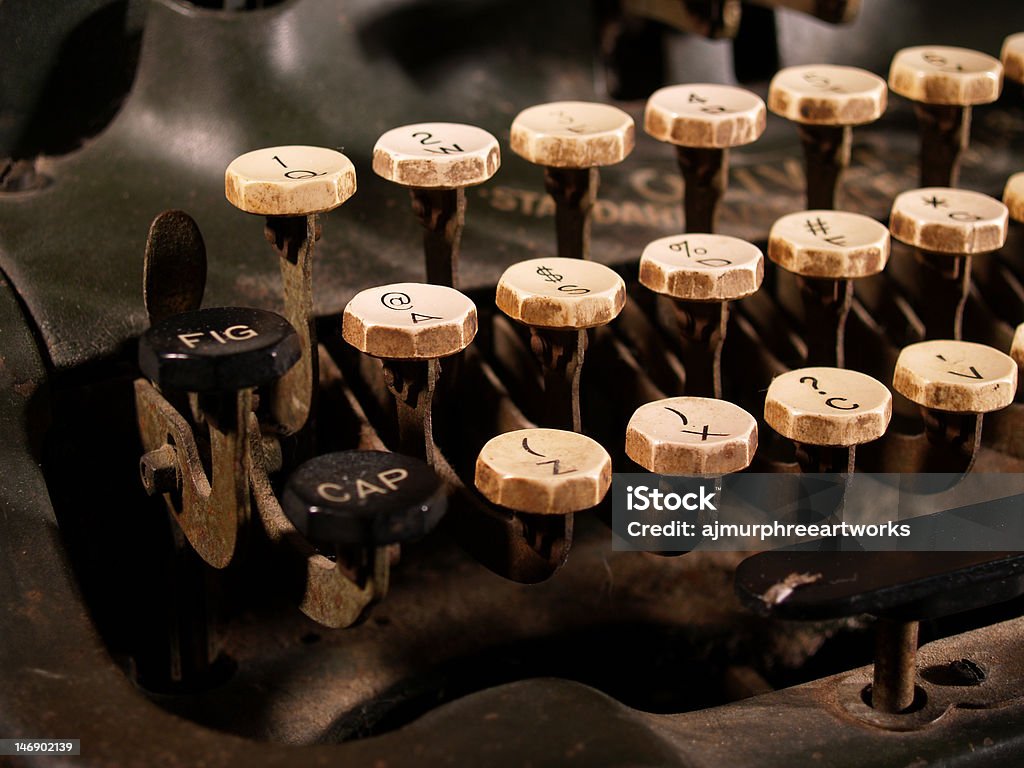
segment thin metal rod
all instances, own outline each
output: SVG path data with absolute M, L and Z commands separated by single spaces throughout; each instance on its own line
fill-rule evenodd
M 683 205 L 685 233 L 714 233 L 717 206 L 726 192 L 728 181 L 728 150 L 677 146 L 677 161 L 684 180 Z
M 834 209 L 840 179 L 850 160 L 852 130 L 850 126 L 805 125 L 800 124 L 798 129 L 805 157 L 806 175 L 806 196 L 808 209 Z
M 269 412 L 274 425 L 282 434 L 298 434 L 308 423 L 312 423 L 318 386 L 318 361 L 315 322 L 312 301 L 312 265 L 315 241 L 321 236 L 317 213 L 306 216 L 278 216 L 266 217 L 265 237 L 278 254 L 284 294 L 284 316 L 297 332 L 302 352 L 299 361 L 272 385 Z
M 685 370 L 685 391 L 688 396 L 722 398 L 721 366 L 722 351 L 728 324 L 729 311 L 728 302 L 689 302 L 676 300 L 673 304 L 681 338 L 680 356 Z
M 541 365 L 545 382 L 543 425 L 552 428 L 581 432 L 581 423 L 579 386 L 583 362 L 587 345 L 587 332 L 583 330 L 562 330 L 531 328 L 531 348 Z
M 423 242 L 427 282 L 448 287 L 457 287 L 460 246 L 465 222 L 466 200 L 464 189 L 414 189 L 410 190 L 414 212 L 423 227 Z
M 808 348 L 807 366 L 818 366 L 845 367 L 845 327 L 852 303 L 853 291 L 852 280 L 821 279 L 798 276 L 805 314 L 804 323 L 806 340 Z
M 921 138 L 920 167 L 920 182 L 922 187 L 954 187 L 958 184 L 961 155 L 968 146 L 971 120 L 971 107 L 915 103 Z
M 919 280 L 919 300 L 914 307 L 925 326 L 925 339 L 962 339 L 963 316 L 971 285 L 971 257 L 946 254 L 936 254 L 923 251 L 916 251 Z
M 916 659 L 918 644 L 918 622 L 903 622 L 879 617 L 875 625 L 875 657 L 871 704 L 874 709 L 887 713 L 899 713 L 910 707 L 913 702 L 915 693 Z
M 590 259 L 591 215 L 596 199 L 599 183 L 599 172 L 597 168 L 585 168 L 581 169 L 546 167 L 545 172 L 545 188 L 555 202 L 556 214 L 557 253 L 560 258 Z

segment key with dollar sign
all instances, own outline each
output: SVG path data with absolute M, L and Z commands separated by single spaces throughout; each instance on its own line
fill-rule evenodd
M 543 425 L 579 432 L 581 428 L 579 393 L 580 376 L 587 343 L 587 329 L 606 324 L 617 316 L 625 304 L 625 284 L 619 275 L 606 266 L 577 259 L 548 258 L 524 261 L 509 267 L 498 281 L 495 303 L 506 315 L 530 328 L 531 347 L 542 367 L 545 387 L 542 421 Z

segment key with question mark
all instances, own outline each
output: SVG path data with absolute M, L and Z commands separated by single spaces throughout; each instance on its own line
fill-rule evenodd
M 765 406 L 765 420 L 777 432 L 795 443 L 797 460 L 804 472 L 853 472 L 856 446 L 877 439 L 883 435 L 890 421 L 892 399 L 889 391 L 883 384 L 862 373 L 838 368 L 816 367 L 791 371 L 774 379 L 768 390 Z

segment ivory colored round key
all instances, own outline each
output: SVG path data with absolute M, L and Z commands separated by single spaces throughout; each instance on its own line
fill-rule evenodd
M 1020 172 L 1011 176 L 1006 184 L 1003 195 L 1003 201 L 1008 209 L 1009 216 L 1016 221 L 1024 223 L 1024 172 Z
M 757 425 L 755 419 L 742 408 L 724 400 L 696 397 L 675 397 L 647 403 L 634 412 L 627 426 L 626 439 L 626 454 L 638 464 L 652 472 L 671 475 L 721 475 L 741 470 L 750 465 L 757 447 Z
M 618 315 L 625 303 L 625 285 L 621 277 L 611 269 L 599 263 L 575 259 L 551 257 L 528 260 L 513 265 L 506 269 L 497 284 L 496 305 L 509 317 L 532 327 L 581 330 L 606 324 Z
M 307 146 L 279 146 L 251 151 L 238 157 L 230 163 L 225 172 L 225 193 L 228 201 L 245 212 L 270 216 L 302 216 L 329 211 L 342 204 L 356 192 L 356 174 L 352 163 L 344 154 L 327 148 Z
M 763 100 L 752 92 L 732 86 L 709 84 L 688 84 L 665 87 L 654 92 L 648 100 L 645 111 L 644 126 L 647 133 L 657 140 L 685 147 L 722 149 L 752 143 L 763 133 L 766 123 L 766 109 Z
M 777 220 L 771 229 L 768 242 L 768 256 L 772 261 L 790 272 L 808 277 L 842 279 L 853 279 L 876 274 L 884 269 L 890 253 L 890 234 L 886 227 L 868 216 L 849 212 L 826 210 L 812 210 L 787 215 Z
M 1017 365 L 1011 357 L 991 347 L 971 342 L 948 340 L 933 340 L 910 345 L 902 350 L 896 364 L 893 386 L 895 390 L 917 404 L 929 409 L 955 413 L 984 413 L 1004 408 L 1012 402 L 1016 393 Z
M 928 104 L 966 106 L 993 102 L 998 98 L 1002 83 L 1002 66 L 998 60 L 981 52 L 957 47 L 931 46 L 921 46 L 903 49 L 896 54 L 891 64 L 888 83 L 894 92 L 910 100 Z
M 365 353 L 378 358 L 405 360 L 441 358 L 455 354 L 466 348 L 476 335 L 478 324 L 476 306 L 468 297 L 456 290 L 445 286 L 415 283 L 400 283 L 371 288 L 360 292 L 348 303 L 343 314 L 342 334 L 345 341 Z
M 1019 83 L 1024 83 L 1024 31 L 1009 36 L 1005 39 L 1000 56 L 1006 78 Z
M 514 431 L 498 435 L 487 442 L 478 455 L 475 473 L 475 486 L 491 502 L 515 511 L 537 514 L 567 514 L 595 507 L 604 497 L 610 485 L 612 473 L 611 460 L 604 448 L 591 438 L 574 432 L 538 428 Z
M 903 192 L 894 200 L 890 221 L 890 230 L 893 236 L 902 242 L 929 252 L 962 255 L 989 253 L 1002 247 L 1006 240 L 1008 228 L 1008 209 L 1001 202 L 983 194 L 966 190 L 938 187 L 931 187 Z
M 500 153 L 498 141 L 492 134 L 475 126 L 452 123 L 422 123 L 395 128 L 381 135 L 374 148 L 372 166 L 374 171 L 383 178 L 408 187 L 435 189 L 454 189 L 480 184 L 491 178 L 500 166 Z
M 621 162 L 633 151 L 635 140 L 634 121 L 627 113 L 613 106 L 599 103 L 566 101 L 542 104 L 525 109 L 514 118 L 511 128 L 510 144 L 513 151 L 527 160 L 538 165 L 561 168 L 586 168 L 611 165 Z
M 740 299 L 757 291 L 762 282 L 764 270 L 762 252 L 751 243 L 730 236 L 709 234 L 688 234 L 661 238 L 648 244 L 642 253 L 639 269 L 639 280 L 646 287 L 658 293 L 689 301 L 728 301 Z
M 775 378 L 769 387 L 765 405 L 765 420 L 771 427 L 784 436 L 803 444 L 817 446 L 852 446 L 872 441 L 883 435 L 890 421 L 892 398 L 888 388 L 873 378 L 857 371 L 826 367 L 815 367 L 790 371 Z
M 852 126 L 873 122 L 883 114 L 886 108 L 888 91 L 886 82 L 875 74 L 859 68 L 833 65 L 807 65 L 784 68 L 773 77 L 769 87 L 768 107 L 772 112 L 797 123 L 834 126 Z
M 1021 323 L 1016 329 L 1013 339 L 1011 349 L 1011 357 L 1017 364 L 1019 368 L 1024 368 L 1024 323 Z

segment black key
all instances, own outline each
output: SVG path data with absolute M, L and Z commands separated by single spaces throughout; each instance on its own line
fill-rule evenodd
M 272 312 L 251 308 L 219 307 L 178 314 L 157 323 L 141 337 L 139 347 L 139 365 L 145 375 L 161 387 L 195 392 L 235 391 L 261 385 L 277 379 L 294 365 L 302 355 L 299 340 L 293 327 L 282 317 Z
M 288 479 L 282 498 L 282 508 L 292 522 L 314 545 L 326 550 L 342 545 L 378 546 L 419 538 L 434 528 L 446 511 L 447 497 L 441 481 L 425 462 L 404 455 L 377 451 L 345 451 L 320 456 L 305 462 Z

